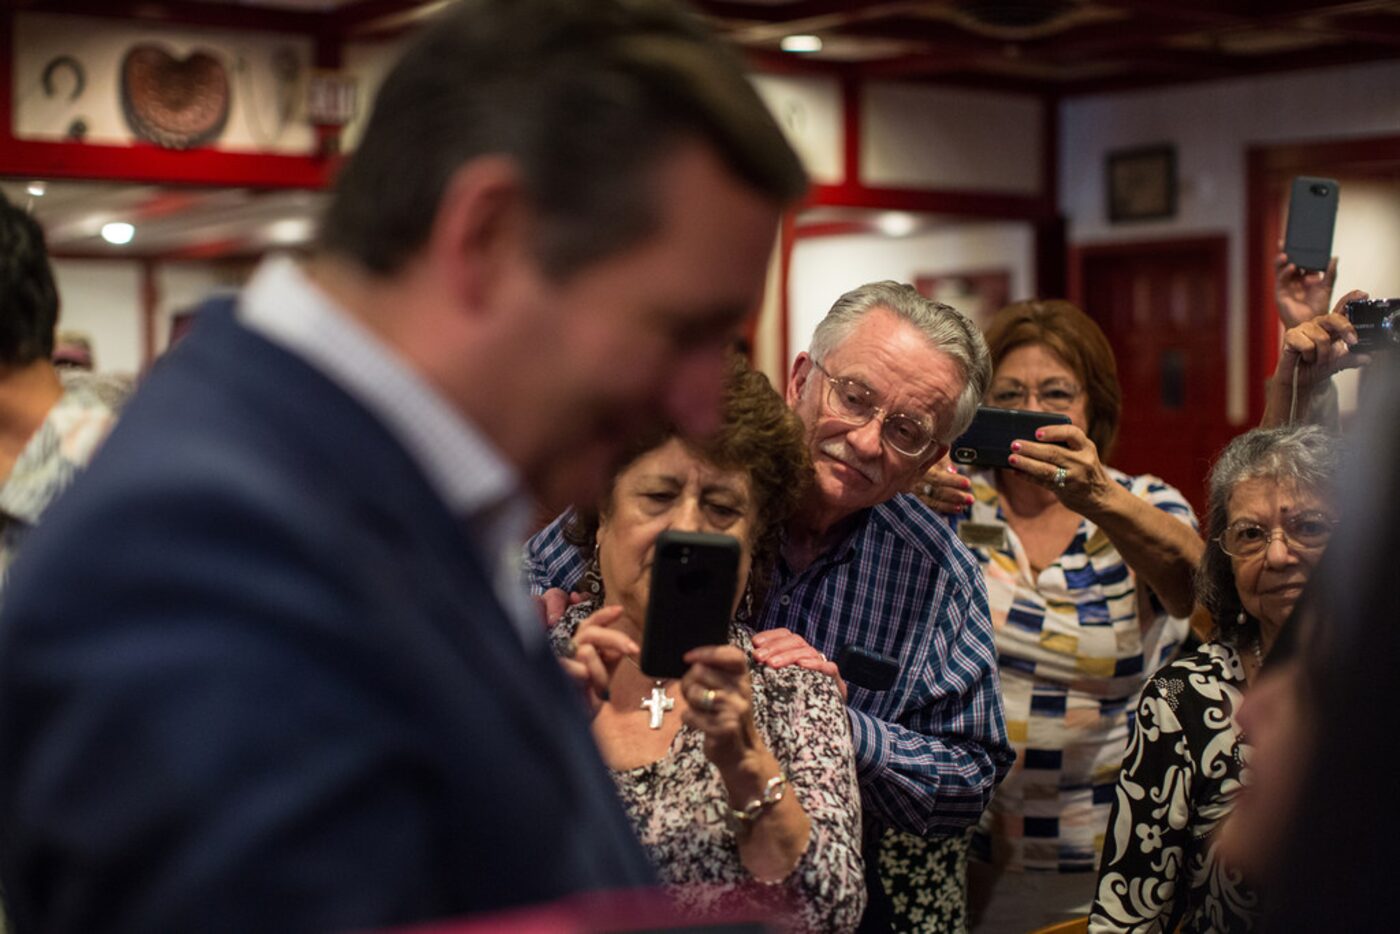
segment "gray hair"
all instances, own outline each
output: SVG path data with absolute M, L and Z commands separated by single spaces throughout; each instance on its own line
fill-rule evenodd
M 1238 595 L 1231 558 L 1220 548 L 1219 539 L 1227 527 L 1229 498 L 1240 483 L 1259 478 L 1270 479 L 1278 485 L 1286 484 L 1329 498 L 1333 492 L 1336 475 L 1342 456 L 1340 438 L 1319 427 L 1311 425 L 1298 427 L 1251 430 L 1233 439 L 1218 457 L 1209 477 L 1206 546 L 1196 578 L 1197 599 L 1210 613 L 1222 641 L 1237 646 L 1257 636 L 1257 621 L 1246 615 Z
M 926 298 L 910 285 L 888 280 L 866 284 L 847 292 L 838 299 L 815 329 L 808 352 L 819 363 L 847 338 L 865 315 L 876 309 L 884 309 L 917 328 L 934 348 L 949 356 L 957 366 L 965 382 L 956 404 L 953 419 L 948 425 L 938 425 L 938 443 L 949 444 L 968 428 L 990 383 L 992 372 L 990 353 L 982 334 L 969 318 L 951 306 Z

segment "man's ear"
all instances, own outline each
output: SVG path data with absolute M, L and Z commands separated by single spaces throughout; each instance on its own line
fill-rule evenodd
M 529 205 L 520 169 L 513 160 L 500 156 L 483 156 L 459 166 L 446 183 L 429 236 L 426 255 L 461 307 L 474 312 L 489 308 L 492 293 L 525 246 Z
M 795 407 L 813 368 L 810 355 L 805 351 L 799 353 L 794 360 L 786 389 L 786 401 L 789 407 Z

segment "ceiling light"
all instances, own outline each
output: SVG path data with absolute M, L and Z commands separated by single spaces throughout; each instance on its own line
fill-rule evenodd
M 123 245 L 128 243 L 132 240 L 135 230 L 134 226 L 128 223 L 120 222 L 111 222 L 103 225 L 101 232 L 101 237 L 109 243 L 116 245 Z
M 267 236 L 272 242 L 280 244 L 295 244 L 304 242 L 310 239 L 314 232 L 314 225 L 310 218 L 284 218 L 269 225 L 267 229 Z
M 26 185 L 26 190 L 29 195 L 36 197 L 42 197 L 46 192 L 46 183 L 42 181 L 31 181 Z
M 917 225 L 917 221 L 913 215 L 902 212 L 887 212 L 882 214 L 876 223 L 881 232 L 890 237 L 903 237 L 912 233 Z
M 812 53 L 821 51 L 823 47 L 822 39 L 818 36 L 807 34 L 796 34 L 784 37 L 781 41 L 780 46 L 783 51 L 794 53 Z

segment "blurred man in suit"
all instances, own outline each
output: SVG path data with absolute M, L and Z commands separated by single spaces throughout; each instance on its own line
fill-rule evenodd
M 689 17 L 661 0 L 470 0 L 455 6 L 412 45 L 384 83 L 360 145 L 341 174 L 314 259 L 265 263 L 239 298 L 203 308 L 193 332 L 154 371 L 87 477 L 63 500 L 17 567 L 0 622 L 0 876 L 18 927 L 46 931 L 321 931 L 400 924 L 649 883 L 651 876 L 599 760 L 575 695 L 545 647 L 540 623 L 519 583 L 518 556 L 535 497 L 552 502 L 595 495 L 628 437 L 665 419 L 697 433 L 715 426 L 727 344 L 758 298 L 778 214 L 806 185 L 799 163 L 728 52 Z

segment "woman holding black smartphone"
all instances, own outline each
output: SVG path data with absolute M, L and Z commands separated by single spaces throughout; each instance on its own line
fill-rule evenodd
M 778 669 L 753 664 L 749 619 L 762 603 L 765 571 L 776 555 L 781 528 L 799 500 L 810 469 L 803 428 L 765 378 L 736 362 L 726 393 L 723 425 L 716 436 L 700 444 L 665 433 L 637 444 L 598 508 L 576 514 L 569 539 L 593 555 L 583 588 L 591 597 L 570 609 L 549 636 L 566 669 L 584 688 L 592 708 L 594 737 L 666 888 L 686 916 L 716 918 L 756 911 L 802 931 L 850 931 L 860 920 L 865 900 L 854 754 L 845 707 L 831 677 L 796 666 Z M 680 679 L 650 677 L 638 663 L 659 536 L 668 530 L 732 536 L 739 546 L 737 585 L 723 603 L 731 621 L 726 644 L 702 646 L 685 654 L 686 669 Z
M 1129 726 L 1128 715 L 1146 677 L 1172 653 L 1184 637 L 1193 604 L 1193 571 L 1203 550 L 1191 509 L 1179 492 L 1154 476 L 1127 476 L 1102 462 L 1116 435 L 1121 405 L 1114 356 L 1100 328 L 1067 300 L 1014 303 L 994 316 L 986 334 L 995 370 L 985 403 L 994 407 L 1065 414 L 1071 423 L 1046 427 L 1012 445 L 1006 468 L 973 470 L 968 477 L 935 466 L 918 491 L 932 507 L 948 514 L 984 568 L 995 632 L 1008 733 L 1018 752 L 1017 763 L 995 794 L 974 837 L 969 868 L 970 907 L 974 931 L 1020 932 L 1089 913 L 1097 863 Z

